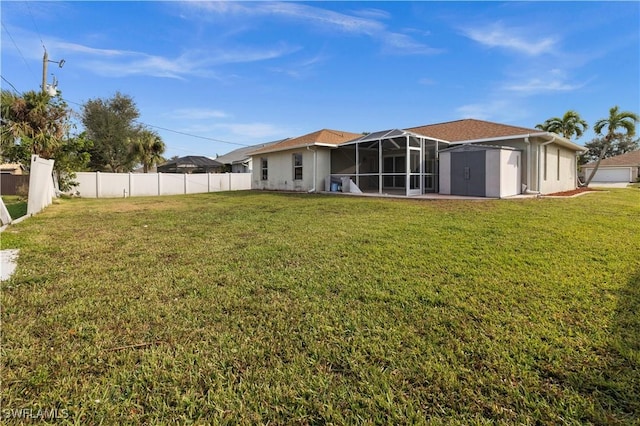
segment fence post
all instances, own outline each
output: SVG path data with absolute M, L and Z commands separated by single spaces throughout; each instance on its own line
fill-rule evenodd
M 187 173 L 184 173 L 184 193 L 186 196 L 187 192 Z
M 98 171 L 97 170 L 95 175 L 96 181 L 96 198 L 100 198 L 100 188 L 101 190 L 100 183 L 100 172 Z
M 130 198 L 133 194 L 133 176 L 131 172 L 129 172 L 129 196 Z
M 207 193 L 211 192 L 211 188 L 210 190 L 211 184 L 211 173 L 207 173 Z
M 232 174 L 230 173 L 228 173 L 229 180 L 228 185 L 228 191 L 231 191 L 232 181 Z
M 158 172 L 157 174 L 157 178 L 158 196 L 162 195 L 161 194 L 161 172 Z

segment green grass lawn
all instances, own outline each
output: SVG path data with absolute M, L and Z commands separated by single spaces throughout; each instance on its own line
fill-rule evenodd
M 640 189 L 632 188 L 586 194 L 578 198 L 498 201 L 415 201 L 321 195 L 239 192 L 153 198 L 63 200 L 2 233 L 2 248 L 21 248 L 17 274 L 2 284 L 1 396 L 4 421 L 11 422 L 9 409 L 58 410 L 59 420 L 80 424 L 172 423 L 287 424 L 638 424 L 640 409 Z
M 27 201 L 21 197 L 17 196 L 9 196 L 3 195 L 2 198 L 12 219 L 14 220 L 23 216 L 27 214 Z

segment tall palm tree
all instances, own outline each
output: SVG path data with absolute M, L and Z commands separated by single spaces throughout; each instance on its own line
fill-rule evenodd
M 602 132 L 605 128 L 608 132 L 604 136 L 604 143 L 599 156 L 593 169 L 590 175 L 585 182 L 583 186 L 588 186 L 595 175 L 599 167 L 601 161 L 604 157 L 614 139 L 626 136 L 633 137 L 635 134 L 636 123 L 640 120 L 640 115 L 629 111 L 620 111 L 618 106 L 615 106 L 610 109 L 608 118 L 598 120 L 594 126 L 594 130 L 598 135 L 602 136 Z
M 555 117 L 548 119 L 543 123 L 535 126 L 538 129 L 562 135 L 565 139 L 570 139 L 575 135 L 576 139 L 580 138 L 588 127 L 588 125 L 586 121 L 582 119 L 579 113 L 573 110 L 568 110 L 561 118 Z
M 132 149 L 134 154 L 142 165 L 144 173 L 148 173 L 153 166 L 163 161 L 162 155 L 165 150 L 165 145 L 159 135 L 152 131 L 144 129 L 138 132 L 137 136 L 133 141 Z

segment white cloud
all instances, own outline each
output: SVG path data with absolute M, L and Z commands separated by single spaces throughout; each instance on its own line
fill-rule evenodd
M 284 74 L 297 79 L 303 78 L 314 72 L 314 68 L 326 61 L 327 57 L 324 53 L 321 52 L 314 56 L 309 58 L 292 64 L 288 66 L 274 67 L 269 68 L 272 72 Z
M 172 118 L 179 119 L 201 120 L 212 119 L 228 118 L 231 116 L 229 114 L 223 111 L 203 108 L 185 108 L 181 109 L 178 109 L 169 114 Z
M 557 79 L 547 80 L 546 81 L 538 78 L 534 78 L 525 82 L 509 84 L 505 86 L 505 90 L 516 92 L 523 94 L 537 94 L 545 92 L 564 92 L 573 91 L 582 88 L 585 84 L 570 84 L 562 80 Z
M 228 129 L 231 133 L 253 139 L 260 139 L 262 140 L 283 137 L 288 136 L 283 133 L 282 127 L 267 123 L 231 123 L 231 124 L 221 126 Z
M 388 31 L 387 26 L 378 20 L 390 18 L 388 13 L 374 9 L 366 9 L 354 12 L 354 15 L 350 15 L 312 6 L 289 2 L 254 2 L 250 3 L 234 2 L 207 2 L 191 1 L 183 4 L 198 12 L 198 16 L 202 18 L 202 12 L 207 12 L 216 16 L 221 15 L 240 15 L 244 17 L 257 16 L 273 16 L 292 19 L 298 22 L 312 25 L 324 31 L 336 32 L 337 31 L 357 35 L 364 35 L 380 41 L 383 46 L 385 53 L 398 54 L 415 54 L 419 55 L 440 53 L 440 51 L 416 40 L 409 35 Z
M 527 32 L 521 28 L 507 28 L 502 23 L 498 22 L 491 25 L 480 27 L 470 28 L 466 28 L 462 30 L 465 35 L 475 41 L 486 46 L 503 48 L 511 50 L 531 56 L 536 56 L 547 53 L 552 53 L 557 43 L 557 39 L 553 37 L 528 37 L 523 33 Z
M 102 49 L 61 41 L 51 43 L 60 54 L 77 54 L 86 57 L 85 62 L 80 62 L 81 65 L 102 76 L 119 77 L 133 75 L 143 75 L 168 78 L 183 79 L 189 76 L 200 76 L 217 77 L 211 69 L 211 66 L 234 63 L 247 63 L 268 60 L 284 56 L 296 51 L 299 48 L 285 44 L 264 48 L 255 48 L 237 47 L 224 50 L 220 49 L 206 52 L 198 50 L 190 50 L 176 57 L 167 57 L 132 51 L 112 49 Z
M 417 41 L 408 35 L 396 33 L 388 33 L 380 38 L 382 38 L 386 53 L 426 55 L 441 53 L 444 50 L 430 47 Z
M 424 77 L 418 80 L 418 83 L 422 85 L 432 85 L 436 84 L 436 81 L 432 79 Z
M 112 49 L 104 49 L 94 48 L 78 44 L 61 41 L 56 41 L 52 43 L 52 47 L 58 49 L 63 52 L 74 53 L 82 53 L 92 55 L 107 57 L 112 57 L 134 55 L 139 55 L 139 53 L 131 51 Z
M 204 123 L 189 126 L 181 131 L 202 135 L 213 133 L 217 135 L 224 135 L 223 139 L 232 140 L 241 142 L 246 141 L 266 141 L 278 139 L 291 136 L 292 132 L 286 128 L 269 123 L 256 122 L 244 123 L 239 122 L 227 123 L 220 123 L 213 122 L 205 124 Z
M 353 10 L 353 14 L 364 18 L 377 19 L 390 19 L 391 17 L 390 13 L 381 9 L 367 8 L 368 9 Z
M 505 98 L 495 98 L 482 102 L 463 105 L 456 109 L 461 118 L 471 118 L 508 123 L 520 121 L 528 115 L 526 108 L 513 99 Z

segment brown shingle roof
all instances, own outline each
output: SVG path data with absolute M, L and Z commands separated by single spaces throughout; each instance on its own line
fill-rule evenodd
M 502 137 L 515 136 L 537 133 L 541 133 L 540 130 L 508 125 L 473 119 L 464 119 L 460 120 L 405 129 L 406 130 L 426 136 L 450 142 L 459 142 Z
M 257 150 L 250 153 L 251 155 L 297 148 L 316 144 L 337 145 L 354 139 L 362 135 L 343 131 L 326 129 L 323 129 L 318 131 L 294 138 L 288 139 L 283 141 Z
M 601 161 L 600 166 L 640 166 L 640 150 L 637 150 L 616 156 L 604 159 Z M 592 162 L 585 165 L 586 166 L 594 166 L 596 162 Z

